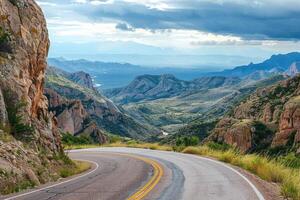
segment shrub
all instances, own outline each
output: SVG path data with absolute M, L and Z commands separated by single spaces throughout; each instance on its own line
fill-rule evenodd
M 232 147 L 231 146 L 225 143 L 220 143 L 211 142 L 207 143 L 207 145 L 210 149 L 224 151 L 228 150 Z
M 74 136 L 69 133 L 63 133 L 62 136 L 62 143 L 65 145 L 84 145 L 91 144 L 93 143 L 92 139 L 88 136 L 83 135 L 79 136 Z
M 27 124 L 23 123 L 23 116 L 20 114 L 23 109 L 26 105 L 26 103 L 22 101 L 21 102 L 17 102 L 15 103 L 13 95 L 9 91 L 5 91 L 4 94 L 4 98 L 7 112 L 8 116 L 8 119 L 10 127 L 10 131 L 15 138 L 18 139 L 26 141 L 31 141 L 33 138 L 33 134 L 34 130 L 33 127 Z
M 12 50 L 9 44 L 9 43 L 11 39 L 10 40 L 10 36 L 1 26 L 0 29 L 0 52 L 3 52 L 12 53 Z
M 53 158 L 58 161 L 60 160 L 61 161 L 65 164 L 70 165 L 74 165 L 74 163 L 62 150 L 61 152 L 54 154 Z
M 191 136 L 191 137 L 186 136 L 184 137 L 178 137 L 176 140 L 176 146 L 195 146 L 199 144 L 199 138 L 195 136 Z
M 111 135 L 110 137 L 109 135 L 109 141 L 110 143 L 114 143 L 121 142 L 123 139 L 119 136 L 115 135 Z

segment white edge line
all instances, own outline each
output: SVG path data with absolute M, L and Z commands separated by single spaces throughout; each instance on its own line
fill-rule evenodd
M 233 168 L 229 166 L 230 165 L 224 163 L 220 161 L 218 161 L 208 158 L 201 156 L 191 154 L 187 154 L 181 153 L 184 155 L 188 155 L 196 158 L 205 160 L 210 161 L 223 166 L 232 171 L 238 175 L 246 181 L 251 187 L 253 189 L 259 200 L 265 200 L 264 196 L 262 194 L 251 181 L 242 174 Z M 89 148 L 85 149 L 70 150 L 67 152 L 76 152 L 85 151 L 100 150 L 101 152 L 101 148 Z M 10 199 L 6 199 L 4 200 L 8 200 Z M 165 151 L 160 151 L 163 152 Z
M 60 185 L 66 183 L 73 181 L 88 175 L 94 172 L 99 168 L 99 164 L 93 161 L 79 159 L 75 159 L 75 160 L 84 161 L 92 163 L 96 165 L 96 168 L 91 171 L 87 173 L 76 177 L 72 179 L 67 180 L 56 184 L 52 185 L 42 188 L 35 190 L 25 193 L 11 197 L 4 199 L 5 200 L 10 200 L 18 198 L 24 196 L 31 194 L 47 189 Z
M 208 158 L 200 156 L 193 155 L 189 154 L 190 155 L 201 159 L 210 161 L 221 165 L 227 168 L 228 169 L 229 169 L 237 174 L 241 177 L 249 184 L 256 194 L 259 200 L 265 200 L 265 199 L 261 193 L 251 181 L 242 174 L 233 168 L 222 162 L 218 161 Z

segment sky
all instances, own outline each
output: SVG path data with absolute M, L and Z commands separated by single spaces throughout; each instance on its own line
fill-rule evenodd
M 38 0 L 37 2 L 42 8 L 45 14 L 49 31 L 51 43 L 49 57 L 63 57 L 71 59 L 84 58 L 94 60 L 121 62 L 128 62 L 147 66 L 214 67 L 228 68 L 234 66 L 251 62 L 259 62 L 274 54 L 300 51 L 300 0 L 295 0 Z

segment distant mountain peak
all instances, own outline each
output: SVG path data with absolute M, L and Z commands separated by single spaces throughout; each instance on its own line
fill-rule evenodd
M 88 88 L 91 89 L 95 90 L 95 89 L 93 85 L 93 81 L 90 75 L 91 74 L 86 73 L 82 71 L 77 71 L 79 72 L 71 73 L 69 76 L 70 80 L 71 80 L 78 84 Z
M 295 76 L 300 72 L 300 62 L 293 62 L 289 68 L 285 73 L 286 73 L 286 75 L 294 77 Z

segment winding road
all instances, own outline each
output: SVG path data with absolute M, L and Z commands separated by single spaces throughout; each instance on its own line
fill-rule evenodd
M 217 161 L 197 156 L 172 152 L 127 148 L 99 148 L 95 149 L 73 150 L 68 152 L 71 158 L 81 160 L 85 160 L 94 163 L 93 168 L 88 172 L 78 176 L 63 180 L 60 182 L 43 186 L 11 196 L 0 198 L 8 200 L 14 199 L 19 200 L 126 200 L 186 200 L 264 200 L 263 196 L 253 184 L 244 176 L 234 169 L 227 165 Z

